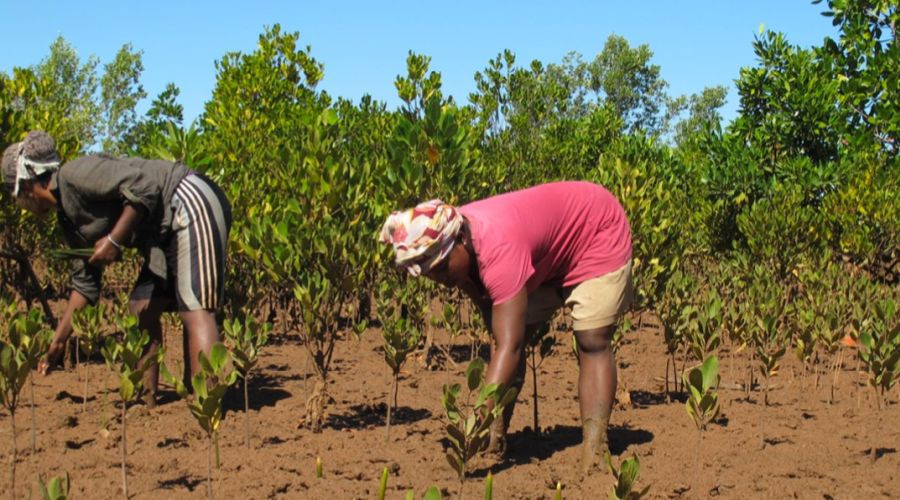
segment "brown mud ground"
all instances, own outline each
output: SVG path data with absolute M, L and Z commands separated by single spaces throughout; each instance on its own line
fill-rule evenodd
M 855 352 L 847 350 L 836 387 L 834 404 L 827 403 L 831 379 L 823 376 L 817 391 L 789 352 L 769 394 L 769 407 L 763 407 L 760 386 L 747 395 L 738 385 L 747 378 L 748 353 L 719 352 L 722 363 L 721 417 L 703 434 L 699 476 L 695 467 L 697 432 L 681 401 L 666 402 L 663 392 L 666 359 L 662 335 L 653 324 L 628 334 L 618 354 L 620 376 L 634 404 L 614 412 L 609 435 L 615 463 L 636 454 L 641 460 L 640 486 L 650 485 L 650 498 L 867 498 L 900 497 L 900 406 L 896 387 L 886 408 L 877 412 L 871 390 L 856 369 Z M 235 387 L 221 431 L 221 468 L 214 473 L 214 493 L 217 498 L 375 498 L 382 468 L 391 469 L 386 498 L 402 498 L 412 488 L 419 499 L 430 484 L 439 486 L 448 498 L 456 498 L 460 487 L 444 456 L 441 386 L 460 381 L 471 349 L 463 338 L 449 349 L 459 363 L 430 371 L 414 358 L 407 363 L 400 383 L 399 406 L 389 440 L 385 440 L 384 406 L 390 387 L 389 371 L 380 354 L 380 332 L 370 328 L 359 342 L 349 338 L 338 343 L 328 389 L 333 398 L 325 428 L 319 435 L 298 427 L 308 393 L 315 383 L 297 336 L 280 335 L 265 349 L 258 374 L 251 380 L 251 448 L 244 447 L 244 418 L 241 391 Z M 30 487 L 37 497 L 37 476 L 71 474 L 73 498 L 120 498 L 120 429 L 115 379 L 99 358 L 72 372 L 58 372 L 36 379 L 37 453 L 30 452 L 31 421 L 27 386 L 17 415 L 18 439 L 17 498 L 26 498 Z M 580 433 L 576 395 L 577 365 L 571 350 L 571 334 L 557 332 L 560 343 L 539 370 L 540 435 L 532 433 L 532 382 L 528 377 L 511 425 L 509 457 L 497 464 L 479 456 L 464 487 L 464 498 L 483 498 L 485 476 L 490 469 L 494 476 L 494 498 L 553 498 L 556 481 L 563 483 L 563 498 L 606 498 L 613 478 L 604 469 L 583 479 L 579 473 Z M 202 498 L 206 495 L 207 445 L 204 434 L 171 390 L 164 391 L 159 407 L 131 406 L 128 413 L 129 488 L 133 499 Z M 9 414 L 0 413 L 0 447 L 3 451 L 0 496 L 9 497 Z M 167 331 L 167 362 L 177 370 L 181 360 L 181 333 Z M 87 413 L 82 413 L 83 386 L 79 379 L 86 365 L 93 374 Z M 324 462 L 324 479 L 315 478 L 316 456 Z M 878 460 L 872 465 L 866 451 L 876 445 Z M 110 433 L 100 432 L 105 417 Z M 447 337 L 439 332 L 436 340 L 446 343 Z

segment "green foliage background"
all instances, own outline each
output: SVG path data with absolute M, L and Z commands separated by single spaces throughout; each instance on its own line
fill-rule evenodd
M 376 243 L 379 226 L 389 212 L 435 196 L 456 204 L 556 179 L 584 179 L 602 183 L 618 196 L 628 212 L 634 239 L 638 308 L 658 308 L 673 274 L 690 274 L 707 283 L 710 270 L 743 279 L 760 272 L 774 278 L 788 302 L 809 292 L 798 277 L 822 265 L 853 269 L 853 276 L 873 284 L 873 295 L 897 297 L 899 199 L 898 138 L 900 134 L 900 51 L 896 46 L 897 2 L 868 0 L 829 0 L 822 10 L 839 29 L 839 36 L 809 49 L 791 45 L 788 34 L 762 31 L 750 45 L 758 59 L 754 66 L 742 68 L 737 83 L 741 112 L 731 123 L 723 124 L 719 113 L 726 89 L 714 86 L 692 96 L 671 96 L 650 49 L 612 35 L 593 61 L 573 52 L 558 63 L 537 61 L 521 66 L 512 51 L 503 51 L 474 76 L 476 89 L 463 104 L 441 94 L 441 78 L 425 55 L 409 53 L 406 73 L 394 81 L 403 104 L 394 111 L 367 96 L 354 103 L 317 89 L 324 67 L 295 34 L 276 25 L 265 29 L 252 53 L 228 53 L 216 62 L 217 83 L 201 117 L 184 125 L 175 84 L 156 97 L 145 116 L 137 116 L 134 105 L 147 95 L 140 84 L 141 53 L 127 44 L 102 69 L 95 57 L 82 62 L 62 37 L 52 44 L 47 59 L 0 75 L 0 147 L 22 139 L 29 129 L 44 129 L 56 137 L 64 160 L 100 145 L 109 151 L 180 160 L 216 179 L 228 193 L 236 214 L 229 257 L 228 308 L 278 320 L 282 328 L 302 330 L 313 340 L 334 335 L 366 319 L 375 283 L 392 270 L 389 251 Z M 17 210 L 5 192 L 0 195 L 0 248 L 33 257 L 60 242 Z M 9 294 L 23 284 L 16 266 L 0 263 L 0 286 Z

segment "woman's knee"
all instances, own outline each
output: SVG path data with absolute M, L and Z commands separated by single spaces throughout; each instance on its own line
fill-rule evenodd
M 578 344 L 579 351 L 588 354 L 597 354 L 609 351 L 611 348 L 613 334 L 615 330 L 615 325 L 611 325 L 594 329 L 575 332 L 576 340 Z

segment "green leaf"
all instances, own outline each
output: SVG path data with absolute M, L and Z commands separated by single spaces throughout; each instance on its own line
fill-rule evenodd
M 475 358 L 468 366 L 466 370 L 466 378 L 469 391 L 475 391 L 481 383 L 485 366 L 484 360 L 480 358 Z
M 442 496 L 440 490 L 435 486 L 430 486 L 426 491 L 424 496 L 424 500 L 442 500 Z
M 718 380 L 718 368 L 719 364 L 716 356 L 710 356 L 703 364 L 701 369 L 702 373 L 702 383 L 701 387 L 704 392 L 716 385 Z
M 122 374 L 120 377 L 120 396 L 123 401 L 123 403 L 131 400 L 135 393 L 135 388 L 134 384 L 130 378 L 127 374 Z
M 212 365 L 209 358 L 202 351 L 198 353 L 198 357 L 202 370 L 211 375 L 217 373 L 216 369 Z
M 475 428 L 477 422 L 477 418 L 474 412 L 470 414 L 466 420 L 464 429 L 465 435 L 470 436 L 472 435 Z
M 218 374 L 224 367 L 227 360 L 228 351 L 222 342 L 217 342 L 211 347 L 210 351 L 209 364 L 212 368 L 211 372 Z
M 455 453 L 451 452 L 446 452 L 445 457 L 453 470 L 457 472 L 458 475 L 462 475 L 463 462 Z

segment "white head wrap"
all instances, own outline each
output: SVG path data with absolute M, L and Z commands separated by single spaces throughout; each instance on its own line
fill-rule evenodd
M 21 181 L 33 179 L 50 172 L 58 170 L 60 165 L 60 160 L 56 147 L 55 139 L 44 131 L 31 131 L 26 136 L 24 140 L 13 144 L 5 149 L 2 159 L 2 174 L 4 182 L 9 185 L 14 196 L 18 196 Z
M 19 186 L 21 181 L 36 178 L 48 172 L 52 172 L 59 169 L 60 162 L 58 156 L 54 160 L 42 162 L 30 159 L 24 155 L 24 140 L 19 147 L 19 151 L 16 158 L 16 177 L 13 192 L 14 197 L 18 197 Z
M 395 263 L 406 270 L 413 276 L 417 276 L 428 271 L 443 260 L 451 251 L 462 224 L 462 216 L 454 207 L 436 199 L 421 203 L 414 208 L 393 212 L 384 223 L 380 236 L 380 242 L 393 245 L 395 252 Z

